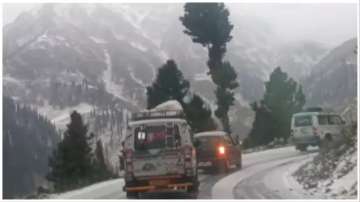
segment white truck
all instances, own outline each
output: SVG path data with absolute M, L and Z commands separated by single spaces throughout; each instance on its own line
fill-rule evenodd
M 176 101 L 169 101 L 158 106 L 151 110 L 147 110 L 137 113 L 133 113 L 132 118 L 128 125 L 127 133 L 123 143 L 124 173 L 125 184 L 123 188 L 126 192 L 128 198 L 139 198 L 139 193 L 150 192 L 157 192 L 180 191 L 189 193 L 193 197 L 197 196 L 199 184 L 197 172 L 196 151 L 193 145 L 192 140 L 191 130 L 184 117 L 185 117 L 180 104 Z

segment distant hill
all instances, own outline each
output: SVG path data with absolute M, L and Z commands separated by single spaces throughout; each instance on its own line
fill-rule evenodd
M 332 50 L 318 63 L 313 67 L 310 76 L 305 79 L 303 83 L 305 90 L 307 101 L 306 105 L 310 106 L 323 105 L 321 106 L 331 107 L 339 109 L 356 98 L 357 92 L 357 56 L 355 52 L 358 39 L 354 38 L 345 42 Z

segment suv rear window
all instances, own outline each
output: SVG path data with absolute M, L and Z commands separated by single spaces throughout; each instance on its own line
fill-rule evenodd
M 179 129 L 177 125 L 176 125 L 172 127 L 167 127 L 164 125 L 159 125 L 157 126 L 153 126 L 139 127 L 135 128 L 135 150 L 146 150 L 155 149 L 170 148 L 175 147 L 180 145 L 180 138 Z
M 198 139 L 200 143 L 201 146 L 206 147 L 206 146 L 213 147 L 220 143 L 225 142 L 225 139 L 223 137 L 213 136 L 205 136 L 203 137 L 199 137 Z
M 305 115 L 301 116 L 296 116 L 294 121 L 294 125 L 297 127 L 307 126 L 311 126 L 312 124 L 312 117 L 308 115 Z

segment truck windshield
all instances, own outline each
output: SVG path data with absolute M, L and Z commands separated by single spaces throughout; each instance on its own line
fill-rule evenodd
M 144 151 L 152 149 L 154 149 L 171 148 L 176 147 L 180 145 L 180 136 L 178 126 L 173 126 L 169 127 L 164 125 L 153 125 L 155 126 L 151 126 L 139 127 L 135 128 L 135 150 L 140 150 Z
M 294 121 L 294 125 L 297 127 L 310 126 L 312 125 L 312 117 L 308 115 L 304 115 L 302 116 L 296 116 Z

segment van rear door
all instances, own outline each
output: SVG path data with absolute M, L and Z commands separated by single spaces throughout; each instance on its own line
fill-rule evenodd
M 295 117 L 294 115 L 293 126 L 294 138 L 304 138 L 314 136 L 313 129 L 313 122 L 314 124 L 313 116 L 311 115 L 296 115 Z
M 168 125 L 164 124 L 157 125 L 151 125 L 139 127 L 135 128 L 134 133 L 134 149 L 135 149 L 133 158 L 134 176 L 137 177 L 161 176 L 168 175 L 179 175 L 184 174 L 184 159 L 182 154 L 181 143 L 181 139 L 178 126 L 175 124 Z

